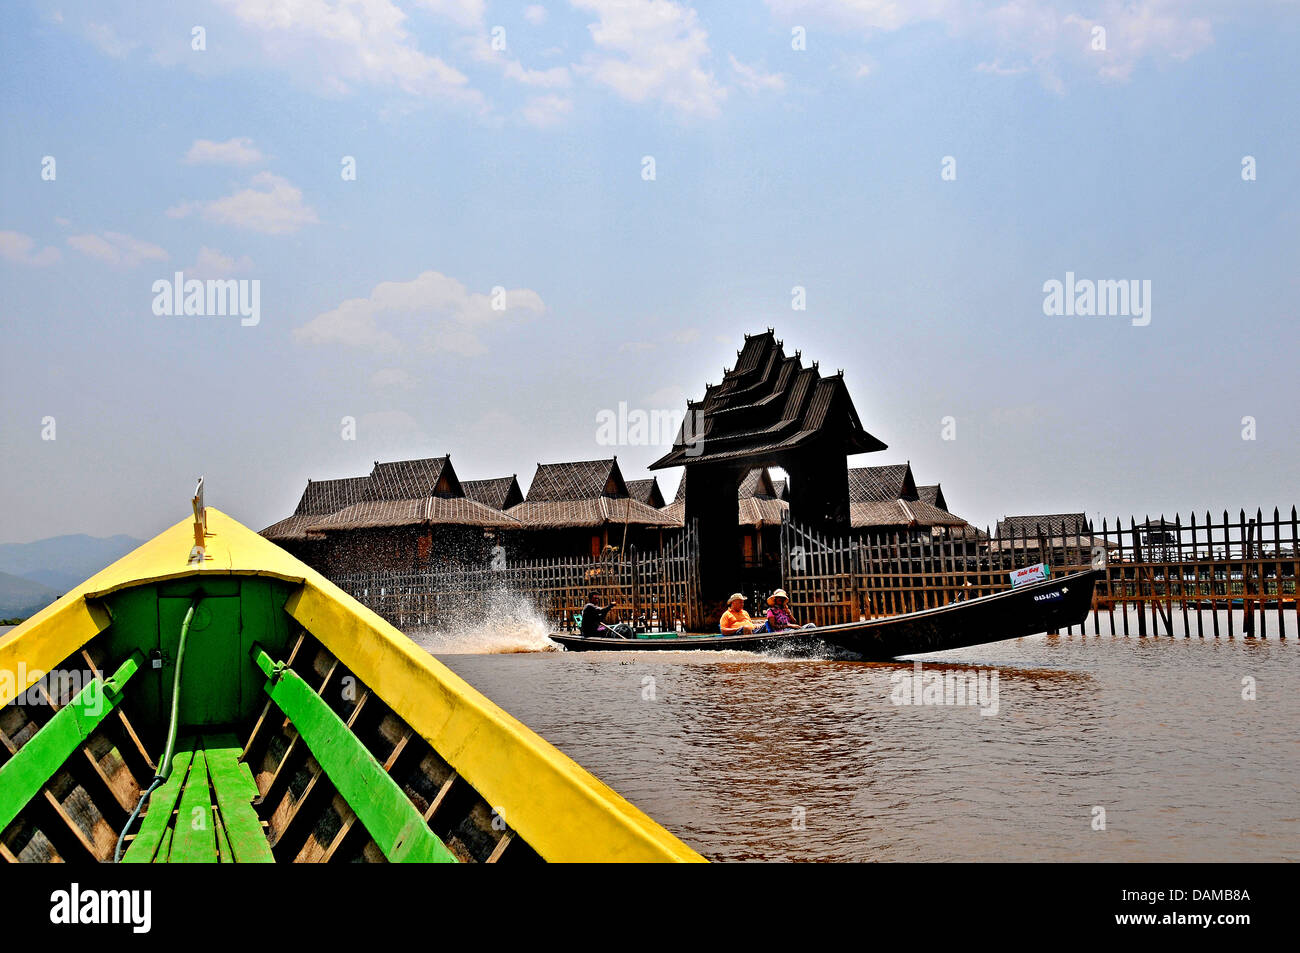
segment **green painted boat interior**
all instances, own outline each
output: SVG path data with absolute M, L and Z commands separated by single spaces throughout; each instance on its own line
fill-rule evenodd
M 256 643 L 278 659 L 288 654 L 292 620 L 283 610 L 295 587 L 270 577 L 217 577 L 144 586 L 112 593 L 105 601 L 113 622 L 101 637 L 110 658 L 118 658 L 139 650 L 147 660 L 145 669 L 125 701 L 125 709 L 150 752 L 162 752 L 169 717 L 176 656 L 182 621 L 194 597 L 200 597 L 191 623 L 184 662 L 179 717 L 182 735 L 219 727 L 230 729 L 251 723 L 267 700 L 262 688 L 266 680 L 250 653 Z
M 93 672 L 94 678 L 75 692 L 49 679 L 0 712 L 0 861 L 114 860 L 123 829 L 121 862 L 422 861 L 536 862 L 539 857 L 448 763 L 284 610 L 297 585 L 265 576 L 206 576 L 119 589 L 100 600 L 112 622 L 61 669 Z M 178 657 L 182 658 L 175 745 L 170 765 L 158 770 L 167 741 Z M 193 611 L 181 656 L 182 627 L 192 605 Z M 131 813 L 152 786 L 134 822 Z

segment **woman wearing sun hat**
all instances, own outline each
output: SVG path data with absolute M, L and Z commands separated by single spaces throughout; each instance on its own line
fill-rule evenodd
M 788 605 L 788 596 L 784 589 L 779 588 L 766 600 L 769 607 L 766 613 L 767 629 L 772 632 L 778 632 L 799 627 L 791 615 Z

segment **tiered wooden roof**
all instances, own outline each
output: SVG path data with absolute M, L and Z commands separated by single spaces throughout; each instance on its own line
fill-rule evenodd
M 485 480 L 463 481 L 462 487 L 467 498 L 496 509 L 504 511 L 524 501 L 524 497 L 516 476 L 511 476 Z
M 725 371 L 721 384 L 707 386 L 703 400 L 688 404 L 687 416 L 671 451 L 652 465 L 651 469 L 716 462 L 763 464 L 822 438 L 835 439 L 847 455 L 884 449 L 885 445 L 863 429 L 842 376 L 822 377 L 816 364 L 804 368 L 800 355 L 787 356 L 771 330 L 762 334 L 747 336 L 734 368 Z

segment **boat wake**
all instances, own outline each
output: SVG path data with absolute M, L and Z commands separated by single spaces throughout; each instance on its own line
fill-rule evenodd
M 418 628 L 405 631 L 412 640 L 432 654 L 506 654 L 551 651 L 558 651 L 559 647 L 546 637 L 550 628 L 545 619 L 526 597 L 504 592 L 488 594 L 486 611 L 462 622 L 454 622 L 434 628 Z

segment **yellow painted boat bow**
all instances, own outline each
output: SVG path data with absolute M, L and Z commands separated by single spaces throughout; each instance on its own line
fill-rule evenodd
M 315 662 L 325 674 L 316 678 L 315 695 L 326 698 L 326 685 L 337 685 L 335 670 L 348 672 L 369 694 L 382 703 L 386 720 L 404 723 L 410 736 L 424 740 L 430 751 L 419 764 L 434 781 L 446 775 L 438 795 L 418 796 L 424 778 L 402 782 L 421 813 L 431 819 L 447 796 L 452 777 L 461 779 L 477 797 L 478 808 L 465 807 L 465 816 L 482 818 L 483 806 L 491 807 L 491 816 L 504 818 L 512 835 L 545 861 L 702 861 L 702 857 L 629 802 L 486 697 L 373 612 L 365 608 L 316 571 L 220 511 L 208 507 L 197 522 L 185 519 L 102 571 L 0 639 L 0 677 L 0 701 L 5 706 L 24 695 L 45 673 L 67 666 L 79 657 L 91 660 L 88 646 L 102 646 L 97 672 L 130 669 L 124 689 L 106 680 L 100 688 L 110 696 L 118 688 L 129 697 L 133 687 L 147 680 L 148 670 L 173 663 L 168 650 L 168 619 L 179 618 L 173 604 L 193 606 L 201 598 L 209 598 L 212 633 L 204 651 L 211 653 L 216 638 L 242 639 L 240 661 L 234 664 L 231 685 L 243 684 L 245 696 L 257 695 L 255 705 L 265 706 L 248 742 L 238 749 L 240 770 L 256 779 L 258 794 L 249 787 L 243 805 L 230 805 L 229 816 L 222 819 L 224 806 L 217 802 L 230 788 L 217 768 L 218 756 L 209 751 L 207 758 L 211 778 L 204 778 L 214 796 L 199 801 L 210 808 L 217 820 L 216 848 L 219 860 L 241 852 L 234 836 L 250 800 L 258 807 L 258 797 L 280 796 L 279 784 L 286 798 L 299 798 L 288 808 L 262 809 L 261 825 L 270 843 L 287 838 L 297 815 L 308 816 L 305 802 L 312 789 L 300 796 L 287 793 L 295 786 L 279 775 L 292 773 L 285 765 L 300 734 L 287 727 L 283 747 L 263 738 L 261 745 L 267 765 L 259 775 L 258 764 L 250 763 L 258 746 L 257 734 L 272 735 L 280 712 L 272 708 L 268 696 L 284 711 L 286 725 L 295 718 L 290 700 L 283 700 L 275 693 L 287 687 L 281 679 L 287 663 L 274 661 L 277 654 L 283 659 L 297 632 L 300 642 L 287 664 L 312 680 L 307 650 L 300 645 L 304 635 L 315 639 L 310 645 L 324 661 Z M 27 842 L 16 831 L 24 825 L 37 828 L 53 808 L 48 804 L 56 787 L 53 776 L 31 781 L 31 802 L 22 802 L 20 777 L 37 758 L 36 749 L 25 759 L 18 741 L 5 737 L 8 759 L 0 768 L 0 801 L 11 801 L 10 814 L 0 816 L 8 848 L 0 843 L 0 852 L 15 860 L 20 846 L 39 854 L 40 839 L 33 833 Z M 312 753 L 309 759 L 304 752 L 295 769 L 305 777 L 330 780 L 342 795 L 356 779 L 336 777 L 326 756 L 327 744 L 318 749 L 305 727 L 307 715 L 298 727 Z M 186 832 L 168 828 L 165 821 L 157 821 L 158 845 L 134 851 L 154 860 L 178 858 Z M 87 842 L 97 857 L 102 851 L 103 831 L 96 835 L 98 819 L 81 823 L 81 832 L 61 832 L 72 847 L 61 851 L 57 847 L 58 837 L 50 836 L 50 852 L 65 855 Z M 192 716 L 193 725 L 181 725 L 196 736 L 210 735 L 227 725 L 236 732 L 247 729 L 252 719 L 243 720 L 223 710 L 222 715 Z M 218 664 L 195 659 L 186 670 L 186 685 L 197 684 L 220 670 Z M 294 847 L 296 859 L 331 859 L 333 849 L 316 845 L 304 834 L 301 849 Z M 401 833 L 378 847 L 390 860 L 405 857 L 409 836 Z M 332 702 L 338 724 L 361 724 L 360 705 L 346 709 L 341 702 Z M 187 749 L 188 778 L 196 776 L 204 743 L 195 740 Z M 127 639 L 121 631 L 114 636 L 114 627 L 126 628 L 132 612 L 145 622 L 133 623 L 146 637 Z M 403 747 L 399 745 L 397 754 L 375 751 L 376 763 L 391 774 Z M 351 812 L 364 813 L 354 797 L 352 804 L 341 803 L 334 811 L 345 821 L 355 825 Z M 136 777 L 117 798 L 126 804 L 147 779 Z M 224 632 L 218 627 L 228 607 L 243 620 Z M 264 616 L 256 616 L 250 606 L 254 595 L 270 606 Z M 441 839 L 469 843 L 474 837 L 450 829 Z M 30 724 L 23 733 L 27 746 L 48 733 L 44 729 L 33 732 Z M 147 724 L 137 733 L 142 737 L 160 738 L 160 730 L 146 731 Z M 379 829 L 384 819 L 376 816 L 364 826 Z M 148 711 L 165 711 L 161 697 Z M 247 689 L 249 683 L 261 690 L 266 673 L 265 694 Z M 119 809 L 113 804 L 103 815 L 107 820 Z M 156 756 L 160 748 L 143 744 L 142 748 Z M 505 849 L 499 844 L 491 851 L 493 860 Z M 49 714 L 33 714 L 36 727 Z M 175 797 L 187 797 L 177 780 Z M 147 813 L 140 838 L 150 826 Z M 275 632 L 284 631 L 282 643 L 277 643 Z M 160 680 L 161 690 L 155 694 L 165 695 L 167 686 Z M 375 842 L 367 841 L 367 849 L 374 853 Z M 131 675 L 137 666 L 146 676 Z M 322 710 L 325 721 L 335 716 Z M 320 731 L 339 727 L 332 722 Z M 313 802 L 313 813 L 324 809 Z M 250 704 L 245 697 L 238 705 L 245 707 Z M 134 657 L 136 666 L 123 663 Z M 310 697 L 300 704 L 313 705 Z M 257 644 L 247 645 L 255 635 Z M 47 728 L 58 719 L 48 719 Z M 444 763 L 450 774 L 437 765 Z M 87 740 L 87 751 L 95 747 Z M 304 821 L 305 828 L 316 822 Z M 186 651 L 182 641 L 180 655 Z M 132 608 L 147 603 L 144 609 Z

